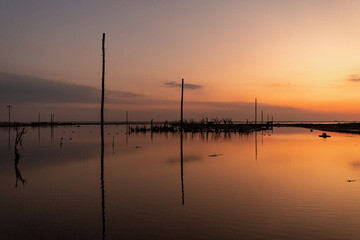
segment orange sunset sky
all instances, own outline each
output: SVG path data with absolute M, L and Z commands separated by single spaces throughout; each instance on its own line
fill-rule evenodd
M 178 119 L 181 77 L 185 79 L 185 117 L 197 119 L 206 116 L 230 117 L 234 120 L 254 119 L 253 106 L 254 97 L 258 97 L 259 109 L 279 120 L 360 120 L 360 1 L 305 0 L 237 1 L 188 0 L 98 1 L 11 1 L 3 0 L 0 4 L 0 77 L 1 121 L 7 121 L 7 105 L 13 105 L 13 121 L 36 121 L 39 111 L 44 121 L 54 112 L 56 120 L 98 120 L 101 82 L 101 33 L 106 32 L 106 119 L 111 120 L 124 120 L 126 109 L 133 120 L 162 120 Z

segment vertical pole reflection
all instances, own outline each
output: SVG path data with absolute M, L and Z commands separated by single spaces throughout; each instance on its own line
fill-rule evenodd
M 257 133 L 255 130 L 255 160 L 257 160 Z
M 51 136 L 51 143 L 53 143 L 54 139 L 54 126 L 52 125 L 50 126 Z
M 38 142 L 40 145 L 40 124 L 38 127 Z
M 19 146 L 22 146 L 22 140 L 26 132 L 25 128 L 23 128 L 19 131 L 18 127 L 17 129 L 16 127 L 16 135 L 14 149 L 15 159 L 14 157 L 15 166 L 15 170 L 16 182 L 15 187 L 19 186 L 18 185 L 18 183 L 19 179 L 24 187 L 25 187 L 26 181 L 22 176 L 20 171 L 18 167 L 18 164 L 20 159 Z
M 184 79 L 182 79 L 182 83 L 181 100 L 181 117 L 180 134 L 181 132 L 180 136 L 181 160 L 181 176 L 182 194 L 182 205 L 184 205 L 184 190 L 183 173 L 183 102 L 184 84 Z
M 105 239 L 105 197 L 104 178 L 104 126 L 102 122 L 101 127 L 101 186 L 102 204 L 102 232 L 103 240 Z
M 11 131 L 9 126 L 8 131 L 8 147 L 10 151 L 11 145 L 10 147 L 11 136 L 10 138 L 11 134 L 10 131 Z
M 183 132 L 181 128 L 180 142 L 180 146 L 181 160 L 181 179 L 182 195 L 182 205 L 184 205 L 184 188 L 183 171 Z
M 112 146 L 113 156 L 115 153 L 115 148 L 114 137 L 113 135 Z

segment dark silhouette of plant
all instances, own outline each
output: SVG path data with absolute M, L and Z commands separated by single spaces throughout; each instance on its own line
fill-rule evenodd
M 26 181 L 22 176 L 20 171 L 18 167 L 19 159 L 20 159 L 19 146 L 22 146 L 22 142 L 24 135 L 26 132 L 25 128 L 22 128 L 20 131 L 17 127 L 16 130 L 16 134 L 14 151 L 15 157 L 14 161 L 15 163 L 15 168 L 16 182 L 15 187 L 19 186 L 18 185 L 18 183 L 19 179 L 24 187 L 26 183 Z

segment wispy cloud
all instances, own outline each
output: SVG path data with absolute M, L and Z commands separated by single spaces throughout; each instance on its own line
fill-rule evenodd
M 185 83 L 184 86 L 185 89 L 200 89 L 204 87 L 201 85 L 193 84 Z M 170 82 L 167 82 L 166 81 L 165 86 L 170 87 L 180 87 L 180 89 L 182 85 L 179 83 L 173 82 L 174 81 Z
M 265 84 L 265 86 L 275 88 L 287 88 L 292 86 L 293 85 L 289 82 L 284 83 L 278 82 L 273 82 L 275 83 L 271 83 Z
M 87 103 L 100 103 L 100 89 L 93 87 L 68 83 L 42 78 L 24 75 L 13 74 L 0 72 L 0 101 L 8 103 Z M 141 95 L 132 92 L 112 91 L 107 91 L 106 101 L 111 102 L 117 102 L 121 101 L 125 102 L 131 99 L 137 98 Z
M 360 82 L 360 75 L 354 74 L 356 75 L 349 75 L 347 79 L 349 81 L 356 82 Z
M 0 101 L 4 104 L 15 104 L 24 111 L 18 111 L 18 120 L 33 120 L 36 116 L 33 112 L 52 112 L 62 116 L 64 120 L 98 120 L 98 108 L 92 105 L 100 103 L 100 91 L 98 88 L 55 81 L 48 79 L 24 75 L 11 74 L 0 72 Z M 144 95 L 132 92 L 107 90 L 105 96 L 105 100 L 110 118 L 116 120 L 121 119 L 124 109 L 131 111 L 132 119 L 142 120 L 147 119 L 168 120 L 178 119 L 179 113 L 179 100 L 162 98 L 158 96 Z M 190 118 L 199 119 L 203 117 L 228 117 L 238 120 L 253 119 L 253 102 L 221 102 L 199 101 L 185 101 L 184 105 L 186 110 L 185 117 Z M 324 113 L 285 106 L 277 106 L 259 103 L 259 109 L 263 110 L 266 117 L 268 114 L 278 120 L 321 120 L 350 119 L 350 115 L 343 118 L 337 113 Z M 360 75 L 350 75 L 348 81 L 360 82 Z M 185 86 L 189 89 L 198 89 L 203 87 L 201 85 L 189 84 Z M 165 84 L 168 87 L 180 87 L 180 83 L 170 82 Z M 351 115 L 353 120 L 355 115 Z

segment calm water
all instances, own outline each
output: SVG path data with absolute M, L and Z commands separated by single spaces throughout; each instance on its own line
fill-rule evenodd
M 348 183 L 347 179 L 360 179 L 360 136 L 347 134 L 331 133 L 332 138 L 324 139 L 317 137 L 322 132 L 291 128 L 277 128 L 272 131 L 248 135 L 187 134 L 183 136 L 183 166 L 181 161 L 180 134 L 133 134 L 127 137 L 122 126 L 106 127 L 104 168 L 105 210 L 102 205 L 100 146 L 100 126 L 82 126 L 75 127 L 41 128 L 28 128 L 23 140 L 23 146 L 19 148 L 21 157 L 16 165 L 14 151 L 15 133 L 11 130 L 9 146 L 9 132 L 5 129 L 0 130 L 0 188 L 1 192 L 0 239 L 53 239 L 119 239 L 360 239 L 360 180 Z M 25 181 L 24 187 L 18 173 Z M 64 143 L 60 147 L 61 137 Z

